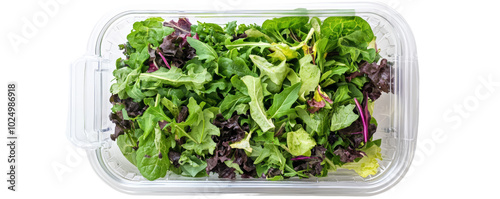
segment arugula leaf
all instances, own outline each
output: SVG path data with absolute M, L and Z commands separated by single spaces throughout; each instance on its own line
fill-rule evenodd
M 260 78 L 249 76 L 245 76 L 240 79 L 244 82 L 248 89 L 248 92 L 251 99 L 250 104 L 249 102 L 250 108 L 250 114 L 253 120 L 259 125 L 261 129 L 265 132 L 274 128 L 275 127 L 271 120 L 267 118 L 267 117 L 263 102 L 264 97 L 263 94 L 263 88 L 261 84 Z
M 161 105 L 159 104 L 160 102 L 159 95 L 158 95 L 154 104 L 147 104 L 149 105 L 148 109 L 144 112 L 142 116 L 137 119 L 139 126 L 144 132 L 143 136 L 148 137 L 149 135 L 153 130 L 159 121 L 164 121 L 171 122 L 171 119 L 166 116 Z
M 282 153 L 277 146 L 273 144 L 266 143 L 265 142 L 264 147 L 260 152 L 259 150 L 259 154 L 257 157 L 254 162 L 255 166 L 262 162 L 264 162 L 268 164 L 278 166 L 280 170 L 283 170 L 285 166 L 286 162 L 286 160 Z
M 356 105 L 350 104 L 346 106 L 343 105 L 336 108 L 335 111 L 332 116 L 331 125 L 330 130 L 333 131 L 341 130 L 342 129 L 348 127 L 355 121 L 359 118 L 359 115 L 355 114 L 353 111 Z
M 112 94 L 119 94 L 120 99 L 124 99 L 127 98 L 125 89 L 129 87 L 139 76 L 140 72 L 140 68 L 139 68 L 132 70 L 129 68 L 122 68 L 118 70 L 117 71 L 118 75 L 117 82 L 111 85 L 111 89 L 110 90 Z
M 296 100 L 297 100 L 299 96 L 298 94 L 302 84 L 303 83 L 299 82 L 285 89 L 280 93 L 274 95 L 273 101 L 272 105 L 267 112 L 268 115 L 272 118 L 279 118 L 287 114 L 291 111 L 293 111 L 294 110 L 290 108 Z
M 224 29 L 224 32 L 229 35 L 234 35 L 236 34 L 237 22 L 238 21 L 232 21 L 227 23 Z
M 202 156 L 205 155 L 204 151 L 208 151 L 209 154 L 213 154 L 216 144 L 211 137 L 212 135 L 219 136 L 220 134 L 219 128 L 212 124 L 210 120 L 215 117 L 214 113 L 210 110 L 206 109 L 202 111 L 203 106 L 198 105 L 194 99 L 190 98 L 188 106 L 190 115 L 196 115 L 192 117 L 187 119 L 191 125 L 191 132 L 187 133 L 195 140 L 189 140 L 181 146 L 187 150 L 194 150 L 195 153 Z

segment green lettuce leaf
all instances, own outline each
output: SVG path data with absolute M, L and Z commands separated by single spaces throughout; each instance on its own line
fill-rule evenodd
M 281 88 L 281 86 L 283 82 L 287 75 L 289 69 L 286 64 L 285 60 L 281 61 L 279 65 L 274 65 L 268 62 L 265 58 L 255 55 L 251 55 L 249 56 L 253 63 L 260 69 L 261 73 L 261 75 L 265 75 L 269 77 L 271 81 L 279 87 Z
M 310 156 L 311 154 L 311 150 L 316 144 L 315 140 L 302 128 L 301 128 L 296 131 L 290 132 L 287 133 L 287 146 L 293 156 Z
M 312 60 L 312 55 L 308 54 L 299 60 L 300 67 L 299 74 L 302 84 L 301 88 L 299 92 L 299 96 L 301 101 L 305 101 L 305 97 L 304 96 L 305 94 L 315 90 L 319 83 L 321 75 L 320 69 L 315 65 L 309 62 L 313 61 Z
M 144 81 L 149 81 L 160 82 L 164 84 L 173 86 L 178 87 L 183 85 L 187 88 L 201 93 L 201 91 L 205 89 L 203 86 L 212 80 L 212 76 L 207 72 L 207 69 L 195 68 L 190 69 L 187 74 L 183 74 L 182 69 L 173 66 L 170 70 L 166 71 L 166 68 L 159 68 L 161 69 L 151 73 L 144 73 L 140 74 L 139 78 Z
M 263 88 L 261 84 L 260 78 L 249 76 L 245 76 L 240 79 L 244 82 L 248 89 L 248 93 L 251 99 L 250 104 L 249 102 L 250 108 L 250 114 L 252 118 L 260 127 L 264 132 L 274 129 L 275 126 L 271 120 L 267 118 L 267 116 L 263 102 L 264 97 L 263 94 Z

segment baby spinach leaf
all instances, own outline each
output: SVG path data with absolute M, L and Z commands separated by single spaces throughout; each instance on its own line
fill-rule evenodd
M 349 94 L 350 92 L 348 85 L 346 84 L 343 85 L 339 86 L 336 91 L 333 97 L 333 103 L 336 104 L 341 104 L 346 101 L 352 98 L 350 96 Z
M 206 62 L 210 62 L 210 61 L 218 59 L 218 55 L 217 53 L 212 47 L 205 43 L 191 37 L 187 37 L 186 39 L 190 46 L 196 49 L 196 53 L 200 61 L 201 60 L 206 60 Z
M 257 76 L 257 74 L 256 74 L 249 69 L 246 63 L 242 58 L 238 57 L 232 58 L 233 59 L 222 57 L 220 57 L 218 61 L 219 68 L 221 72 L 220 72 L 223 76 L 228 77 L 229 77 L 233 75 L 237 75 L 241 77 L 246 76 L 246 75 Z
M 359 76 L 361 77 L 356 77 L 351 80 L 351 83 L 355 84 L 359 89 L 363 89 L 361 88 L 365 85 L 364 84 L 370 81 L 368 78 L 364 76 Z
M 245 104 L 251 101 L 251 99 L 250 97 L 239 92 L 235 92 L 237 93 L 234 95 L 230 94 L 226 96 L 220 105 L 220 110 L 223 114 L 224 118 L 228 119 L 233 115 L 234 111 L 236 111 L 237 106 L 241 104 Z
M 206 176 L 205 168 L 207 167 L 207 163 L 204 161 L 198 158 L 189 151 L 184 151 L 181 155 L 179 159 L 179 164 L 181 165 L 180 167 L 184 175 L 192 177 L 199 177 Z
M 248 93 L 251 99 L 250 104 L 249 102 L 250 108 L 250 114 L 253 120 L 259 125 L 261 129 L 265 132 L 274 128 L 275 127 L 271 120 L 267 118 L 265 108 L 263 102 L 264 97 L 263 94 L 263 88 L 261 84 L 260 78 L 249 76 L 245 76 L 240 79 L 244 82 L 248 89 Z
M 332 116 L 331 125 L 330 130 L 333 131 L 341 130 L 342 129 L 348 127 L 355 121 L 358 119 L 359 115 L 355 114 L 353 111 L 355 107 L 355 105 L 351 104 L 345 106 L 343 105 L 336 108 L 335 111 Z
M 136 153 L 137 166 L 139 170 L 144 177 L 149 180 L 153 180 L 164 177 L 170 165 L 170 161 L 168 157 L 169 148 L 171 148 L 167 144 L 165 136 L 159 128 L 157 123 L 154 131 L 156 132 L 153 135 L 149 136 L 144 135 L 139 138 L 139 148 Z
M 243 94 L 248 96 L 248 89 L 244 82 L 243 82 L 239 76 L 235 75 L 231 78 L 231 82 L 234 88 L 235 88 Z
M 279 118 L 287 114 L 291 111 L 291 107 L 296 100 L 297 100 L 299 96 L 298 94 L 302 83 L 299 82 L 285 89 L 280 93 L 274 95 L 273 101 L 272 105 L 267 112 L 267 113 L 270 117 L 271 118 Z
M 125 134 L 118 136 L 117 140 L 117 144 L 120 150 L 127 160 L 133 164 L 136 165 L 136 150 L 138 146 L 137 145 L 137 138 L 132 135 L 131 134 L 131 133 L 126 132 Z

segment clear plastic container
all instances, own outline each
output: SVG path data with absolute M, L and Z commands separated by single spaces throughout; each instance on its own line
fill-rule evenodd
M 372 195 L 385 191 L 400 181 L 410 166 L 415 151 L 418 121 L 418 66 L 415 42 L 410 29 L 404 19 L 392 9 L 384 5 L 375 3 L 331 3 L 318 5 L 308 5 L 306 9 L 292 10 L 228 11 L 221 12 L 207 11 L 181 11 L 137 10 L 123 12 L 97 25 L 90 38 L 87 55 L 75 61 L 71 67 L 71 96 L 68 138 L 77 146 L 87 150 L 89 160 L 97 174 L 112 187 L 123 192 L 135 194 L 166 194 L 211 193 L 254 193 L 336 195 Z M 236 20 L 240 23 L 255 23 L 260 24 L 268 18 L 297 15 L 316 16 L 322 19 L 331 16 L 359 16 L 368 21 L 377 39 L 378 48 L 382 49 L 381 56 L 387 59 L 392 67 L 391 73 L 394 78 L 394 93 L 384 94 L 375 103 L 374 117 L 377 118 L 379 124 L 375 138 L 382 138 L 382 152 L 383 160 L 379 161 L 380 167 L 377 174 L 363 178 L 350 170 L 339 170 L 321 178 L 312 177 L 308 179 L 291 178 L 281 181 L 268 181 L 264 179 L 244 179 L 238 178 L 234 180 L 220 179 L 215 175 L 202 178 L 190 178 L 168 173 L 166 177 L 153 181 L 149 181 L 142 177 L 137 168 L 122 155 L 116 143 L 109 139 L 109 134 L 114 131 L 114 125 L 108 118 L 111 106 L 109 100 L 115 60 L 123 55 L 117 46 L 126 41 L 126 35 L 131 31 L 133 23 L 151 17 L 158 16 L 168 20 L 188 17 L 193 24 L 199 21 L 221 24 Z

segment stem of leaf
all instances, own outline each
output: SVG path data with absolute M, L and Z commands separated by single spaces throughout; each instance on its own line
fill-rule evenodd
M 360 104 L 359 103 L 359 102 L 355 97 L 354 100 L 358 109 L 362 120 L 363 126 L 363 130 L 364 140 L 366 144 L 368 140 L 368 126 L 366 122 L 365 115 L 364 117 L 364 112 Z
M 166 64 L 167 68 L 171 69 L 171 68 L 168 63 L 166 59 L 162 54 L 163 53 L 159 52 L 158 53 L 164 62 Z

